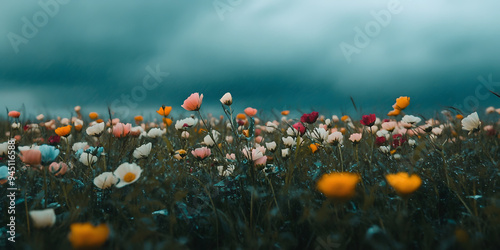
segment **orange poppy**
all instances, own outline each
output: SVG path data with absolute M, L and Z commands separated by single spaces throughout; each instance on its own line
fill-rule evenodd
M 410 103 L 410 97 L 404 96 L 402 96 L 396 99 L 396 103 L 393 106 L 394 109 L 404 110 Z
M 74 223 L 70 225 L 70 232 L 68 238 L 74 248 L 97 248 L 103 245 L 107 240 L 109 236 L 110 232 L 109 228 L 106 224 L 102 224 L 97 226 L 93 226 L 92 224 L 88 223 Z
M 462 120 L 464 118 L 463 115 L 459 114 L 457 114 L 456 117 L 457 119 Z
M 346 115 L 345 115 L 341 117 L 341 121 L 345 122 L 345 121 L 349 119 L 350 117 Z
M 89 115 L 90 119 L 95 120 L 99 117 L 98 113 L 94 112 L 90 112 Z
M 158 109 L 160 110 L 155 111 L 159 114 L 163 116 L 168 116 L 170 113 L 172 109 L 172 107 L 170 106 L 164 106 L 163 104 L 163 106 Z
M 313 154 L 314 153 L 318 150 L 318 148 L 319 144 L 315 143 L 311 144 L 309 146 Z
M 400 196 L 405 196 L 410 194 L 417 190 L 420 186 L 421 186 L 422 182 L 421 178 L 417 175 L 412 173 L 411 177 L 408 173 L 404 172 L 400 172 L 396 174 L 390 174 L 386 175 L 386 179 L 390 186 L 392 186 Z
M 397 109 L 395 109 L 391 111 L 386 115 L 391 116 L 396 116 L 400 114 L 401 110 Z
M 290 111 L 289 110 L 285 110 L 280 113 L 284 116 L 289 115 Z
M 173 121 L 169 118 L 164 117 L 162 120 L 164 124 L 167 124 L 165 125 L 170 126 L 171 125 Z
M 246 120 L 246 115 L 242 113 L 239 113 L 236 117 L 237 119 Z
M 324 174 L 319 180 L 317 184 L 317 189 L 325 195 L 326 197 L 335 199 L 344 200 L 349 199 L 354 196 L 355 192 L 355 188 L 357 184 L 360 180 L 360 176 L 357 174 L 346 172 L 342 172 L 340 173 L 336 173 Z
M 142 122 L 143 120 L 143 116 L 137 115 L 139 116 L 135 116 L 134 119 L 136 122 Z
M 71 125 L 67 125 L 67 126 L 60 127 L 56 129 L 55 128 L 55 133 L 60 136 L 68 136 L 70 134 L 72 126 Z

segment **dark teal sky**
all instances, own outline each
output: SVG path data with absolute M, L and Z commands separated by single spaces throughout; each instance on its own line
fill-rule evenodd
M 17 110 L 24 104 L 32 114 L 45 113 L 68 114 L 75 105 L 81 105 L 85 111 L 104 110 L 110 105 L 123 116 L 148 113 L 165 103 L 180 112 L 183 100 L 193 92 L 205 93 L 204 109 L 219 112 L 219 98 L 226 92 L 232 92 L 237 109 L 249 106 L 264 110 L 300 109 L 307 112 L 314 108 L 332 115 L 352 110 L 350 95 L 365 112 L 386 113 L 399 95 L 411 96 L 412 102 L 408 112 L 425 113 L 454 105 L 469 113 L 478 107 L 500 106 L 500 100 L 487 92 L 487 88 L 500 92 L 500 2 L 491 0 L 478 2 L 468 1 L 330 1 L 268 0 L 172 1 L 69 1 L 44 0 L 37 2 L 2 1 L 0 11 L 0 93 L 0 105 Z M 148 65 L 152 71 L 168 72 L 168 77 L 163 74 L 148 77 L 144 85 Z M 352 53 L 348 59 L 341 49 L 350 48 Z

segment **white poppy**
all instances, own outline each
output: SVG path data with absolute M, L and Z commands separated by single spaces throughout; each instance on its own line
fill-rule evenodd
M 235 166 L 233 165 L 228 165 L 226 169 L 227 170 L 224 170 L 224 166 L 218 166 L 217 168 L 220 176 L 224 176 L 225 177 L 229 176 L 234 172 Z
M 216 142 L 213 141 L 211 136 L 210 135 L 206 135 L 204 138 L 204 144 L 208 146 L 213 146 Z M 220 134 L 218 131 L 214 130 L 212 130 L 212 135 L 214 140 L 217 141 L 219 140 Z
M 265 130 L 267 131 L 265 132 L 272 133 L 279 127 L 275 124 L 275 123 L 268 121 L 266 124 Z
M 413 126 L 414 126 L 420 122 L 421 120 L 421 118 L 411 115 L 406 115 L 402 118 L 401 122 L 412 125 Z
M 105 172 L 94 178 L 94 185 L 97 187 L 101 189 L 106 189 L 114 185 L 118 182 L 118 178 L 111 172 Z
M 311 137 L 321 142 L 326 141 L 327 141 L 328 137 L 328 132 L 323 128 L 315 128 L 310 134 Z
M 343 144 L 343 134 L 341 132 L 337 131 L 335 132 L 334 132 L 328 136 L 326 141 L 331 144 L 340 143 L 338 144 Z
M 282 157 L 285 158 L 289 156 L 290 154 L 290 149 L 288 148 L 280 150 L 282 151 L 281 154 L 282 152 Z
M 119 178 L 120 182 L 115 186 L 118 188 L 128 185 L 137 181 L 140 176 L 142 172 L 142 169 L 137 164 L 133 163 L 123 163 L 114 171 L 114 175 Z
M 388 146 L 380 146 L 379 149 L 381 152 L 386 154 L 390 152 L 390 147 Z
M 41 228 L 50 227 L 54 225 L 56 221 L 56 216 L 54 210 L 55 209 L 47 209 L 43 210 L 34 210 L 29 212 L 29 216 L 33 221 L 33 226 L 36 228 Z
M 220 100 L 221 103 L 225 105 L 230 106 L 232 103 L 232 97 L 230 93 L 228 91 L 227 93 L 223 95 L 223 96 Z
M 162 135 L 166 133 L 166 130 L 162 130 L 159 128 L 153 128 L 149 130 L 147 134 L 148 137 L 153 138 L 161 137 Z
M 285 146 L 290 147 L 294 146 L 295 144 L 296 146 L 296 142 L 293 137 L 289 136 L 287 137 L 283 137 L 282 140 Z
M 477 112 L 475 112 L 462 119 L 461 124 L 462 122 L 462 129 L 465 130 L 469 131 L 469 135 L 470 134 L 480 129 L 481 122 L 480 121 Z
M 267 149 L 271 151 L 272 152 L 276 151 L 275 150 L 277 145 L 276 142 L 272 141 L 274 142 L 265 143 Z
M 86 129 L 86 133 L 91 136 L 98 136 L 102 134 L 105 128 L 105 124 L 106 123 L 102 122 L 91 126 Z
M 143 145 L 135 149 L 133 153 L 133 157 L 137 159 L 144 158 L 145 158 L 150 154 L 152 146 L 152 143 L 150 142 L 148 143 Z
M 77 142 L 73 144 L 72 149 L 75 152 L 79 150 L 80 149 L 86 149 L 84 148 L 88 146 L 88 143 L 86 142 Z
M 176 129 L 179 130 L 190 127 L 195 126 L 198 120 L 193 118 L 189 117 L 184 119 L 178 120 L 176 121 L 175 126 Z
M 80 159 L 79 157 L 80 162 L 84 164 L 85 166 L 89 166 L 94 163 L 97 162 L 98 158 L 98 157 L 93 155 L 86 152 L 84 152 L 80 155 Z

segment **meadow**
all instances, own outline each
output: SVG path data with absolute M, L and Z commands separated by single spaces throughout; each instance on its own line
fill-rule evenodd
M 0 122 L 1 236 L 0 249 L 14 246 L 20 249 L 326 249 L 494 249 L 500 245 L 500 133 L 500 110 L 493 107 L 466 115 L 457 109 L 437 110 L 433 118 L 407 113 L 410 97 L 399 97 L 387 114 L 321 114 L 313 112 L 294 117 L 286 109 L 272 118 L 260 117 L 257 109 L 232 110 L 232 96 L 228 93 L 220 99 L 221 117 L 203 113 L 203 102 L 216 102 L 220 100 L 203 100 L 203 96 L 195 92 L 182 104 L 158 107 L 156 120 L 148 121 L 139 115 L 130 121 L 122 121 L 110 111 L 103 115 L 78 106 L 70 117 L 52 117 L 7 109 L 8 117 Z M 15 187 L 15 243 L 10 240 L 9 191 L 9 187 Z M 184 110 L 185 118 L 175 119 L 169 116 L 172 109 Z

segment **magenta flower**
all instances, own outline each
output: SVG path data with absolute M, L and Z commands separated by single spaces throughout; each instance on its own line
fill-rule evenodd
M 205 147 L 200 147 L 202 148 L 198 148 L 192 151 L 191 150 L 192 155 L 196 157 L 199 160 L 203 160 L 209 156 L 211 155 L 211 150 L 209 148 Z
M 371 127 L 375 124 L 376 119 L 376 115 L 375 114 L 371 114 L 369 115 L 364 115 L 362 116 L 362 120 L 360 121 L 361 123 L 362 124 L 366 126 Z
M 197 111 L 200 109 L 202 102 L 203 98 L 203 94 L 199 95 L 199 93 L 193 93 L 186 99 L 181 107 L 182 107 L 188 111 Z
M 319 113 L 314 111 L 309 114 L 303 114 L 301 118 L 301 122 L 306 123 L 312 124 L 312 123 L 316 122 L 316 121 L 318 117 Z

